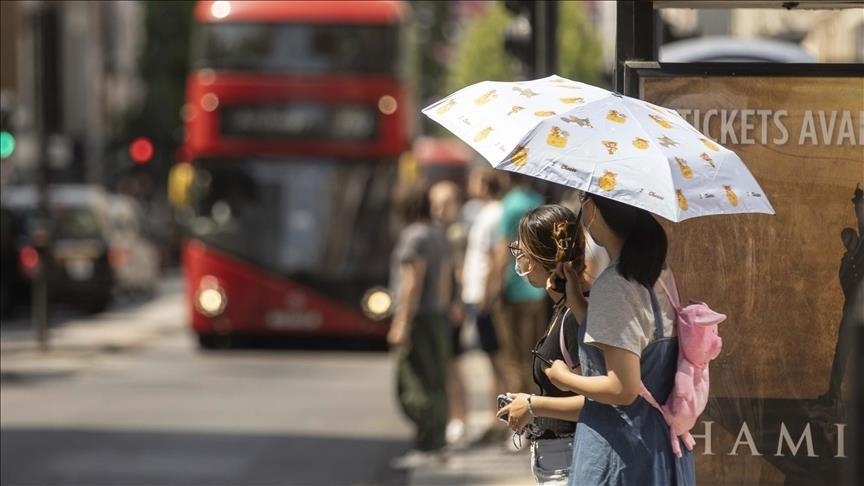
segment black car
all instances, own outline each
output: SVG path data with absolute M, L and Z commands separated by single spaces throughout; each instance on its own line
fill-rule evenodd
M 50 258 L 41 262 L 33 244 L 37 199 L 36 190 L 31 186 L 16 186 L 4 188 L 2 202 L 5 211 L 11 214 L 13 220 L 20 223 L 21 230 L 14 245 L 17 256 L 14 268 L 18 278 L 28 287 L 37 271 L 47 271 L 50 302 L 64 303 L 87 312 L 98 312 L 103 310 L 112 302 L 114 286 L 114 274 L 109 262 L 109 239 L 107 222 L 108 200 L 104 190 L 96 186 L 78 185 L 58 185 L 51 188 L 50 216 L 51 242 Z M 13 298 L 17 301 L 17 292 L 13 291 Z M 10 282 L 16 280 L 10 276 Z
M 18 244 L 22 233 L 21 224 L 11 210 L 0 206 L 0 246 L 0 317 L 6 318 L 12 316 L 15 310 L 15 303 L 25 303 L 28 298 L 27 293 L 29 289 L 29 285 L 20 272 L 18 257 Z

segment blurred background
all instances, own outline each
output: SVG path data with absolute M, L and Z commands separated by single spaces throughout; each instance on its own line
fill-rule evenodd
M 124 1 L 0 1 L 0 190 L 2 197 L 2 484 L 404 484 L 424 478 L 387 467 L 389 460 L 410 447 L 411 432 L 393 400 L 392 362 L 383 350 L 392 307 L 389 257 L 401 225 L 393 214 L 391 192 L 399 183 L 452 181 L 459 190 L 459 206 L 477 196 L 469 188 L 469 172 L 488 163 L 421 115 L 419 109 L 462 87 L 483 80 L 529 79 L 554 74 L 612 89 L 615 60 L 616 1 L 549 2 L 497 1 L 318 2 Z M 660 61 L 864 63 L 864 15 L 860 9 L 798 11 L 721 8 L 663 8 L 653 16 Z M 469 327 L 458 338 L 468 346 L 461 364 L 468 388 L 469 436 L 485 428 L 490 370 Z M 530 482 L 526 460 L 490 454 L 484 467 L 500 475 L 498 483 Z M 537 183 L 535 189 L 550 203 L 569 197 L 561 187 Z

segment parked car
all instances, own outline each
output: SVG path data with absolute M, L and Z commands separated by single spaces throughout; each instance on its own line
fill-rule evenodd
M 109 261 L 114 271 L 116 288 L 119 293 L 129 294 L 140 293 L 152 295 L 155 291 L 158 284 L 160 269 L 160 257 L 158 249 L 142 229 L 143 211 L 136 200 L 129 196 L 116 194 L 109 197 L 109 224 L 110 228 L 109 245 Z
M 36 222 L 38 196 L 35 186 L 10 186 L 3 189 L 0 204 L 21 223 L 21 234 L 15 244 L 18 257 L 17 273 L 28 286 L 39 270 L 47 269 L 50 302 L 65 303 L 87 312 L 98 312 L 103 310 L 112 302 L 114 286 L 114 272 L 109 263 L 108 199 L 104 190 L 98 186 L 80 185 L 57 185 L 50 188 L 51 199 L 49 204 L 52 240 L 50 258 L 43 262 L 33 246 L 33 232 Z
M 21 224 L 13 213 L 5 207 L 0 207 L 0 238 L 2 242 L 0 246 L 0 317 L 9 317 L 14 313 L 16 304 L 25 304 L 29 298 L 27 294 L 28 288 L 27 282 L 23 278 L 19 270 L 18 253 L 18 243 L 22 233 Z
M 808 63 L 816 62 L 814 56 L 797 44 L 779 40 L 755 38 L 738 38 L 723 36 L 709 36 L 682 40 L 669 43 L 660 47 L 659 56 L 659 62 L 717 62 Z

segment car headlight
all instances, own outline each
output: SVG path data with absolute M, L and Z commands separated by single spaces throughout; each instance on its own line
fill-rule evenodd
M 210 276 L 202 278 L 195 300 L 196 307 L 200 313 L 208 317 L 215 317 L 223 313 L 227 304 L 227 297 L 224 290 L 215 278 Z
M 373 319 L 380 320 L 386 318 L 392 313 L 393 307 L 393 302 L 390 292 L 386 289 L 378 287 L 367 291 L 362 300 L 362 305 L 364 313 L 369 317 Z

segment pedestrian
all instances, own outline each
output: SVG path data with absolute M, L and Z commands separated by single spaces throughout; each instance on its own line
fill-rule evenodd
M 433 184 L 429 190 L 432 221 L 443 228 L 449 245 L 452 271 L 450 305 L 446 316 L 450 325 L 451 345 L 451 354 L 447 364 L 447 390 L 449 417 L 446 429 L 446 440 L 448 444 L 456 444 L 464 438 L 466 432 L 467 410 L 467 401 L 464 381 L 459 369 L 460 359 L 464 351 L 461 340 L 465 313 L 465 306 L 461 298 L 461 293 L 463 277 L 462 270 L 467 243 L 467 228 L 460 218 L 461 190 L 457 184 L 449 180 L 444 180 Z
M 489 441 L 496 437 L 506 438 L 506 428 L 495 417 L 495 407 L 497 395 L 506 391 L 506 370 L 490 310 L 491 305 L 498 293 L 489 277 L 493 269 L 495 248 L 500 232 L 502 209 L 500 199 L 503 192 L 505 181 L 501 174 L 489 167 L 480 167 L 469 173 L 469 193 L 472 197 L 472 201 L 479 201 L 479 206 L 469 230 L 462 275 L 462 300 L 466 307 L 466 319 L 475 329 L 480 348 L 488 358 L 493 378 L 489 402 L 492 406 L 493 413 L 489 417 L 489 424 L 480 438 L 484 441 Z
M 498 411 L 498 417 L 507 417 L 508 424 L 516 433 L 527 429 L 526 436 L 531 442 L 531 463 L 533 476 L 538 485 L 567 485 L 572 452 L 573 437 L 578 416 L 585 399 L 569 391 L 562 391 L 552 384 L 544 371 L 554 360 L 566 360 L 578 356 L 578 320 L 584 317 L 584 304 L 571 311 L 564 301 L 564 290 L 556 287 L 556 279 L 561 278 L 559 266 L 566 264 L 572 266 L 577 273 L 583 270 L 584 239 L 575 212 L 561 205 L 545 205 L 529 212 L 520 221 L 517 241 L 509 246 L 516 260 L 516 268 L 519 275 L 536 288 L 545 288 L 555 305 L 553 315 L 544 333 L 536 342 L 531 363 L 533 380 L 539 388 L 539 393 L 508 393 L 507 397 L 513 401 Z
M 675 312 L 658 280 L 663 277 L 668 289 L 674 284 L 665 265 L 667 238 L 662 226 L 645 210 L 592 194 L 583 196 L 581 222 L 596 243 L 606 249 L 612 263 L 598 276 L 592 287 L 585 319 L 579 324 L 578 341 L 581 375 L 572 372 L 563 361 L 557 360 L 544 372 L 556 387 L 586 396 L 576 429 L 570 475 L 570 485 L 686 485 L 696 483 L 693 454 L 682 446 L 684 456 L 679 459 L 673 453 L 667 424 L 661 414 L 639 395 L 641 383 L 662 402 L 671 392 L 677 367 L 678 347 L 674 329 Z M 572 268 L 565 267 L 568 306 L 575 314 L 586 305 L 572 283 L 581 278 Z
M 520 219 L 529 211 L 538 207 L 543 203 L 543 197 L 531 187 L 531 178 L 523 175 L 513 175 L 511 188 L 502 200 L 502 218 L 499 239 L 496 250 L 496 272 L 492 277 L 497 288 L 501 289 L 493 309 L 493 319 L 502 354 L 507 370 L 507 387 L 511 390 L 529 390 L 533 388 L 533 378 L 530 368 L 524 365 L 530 361 L 530 348 L 524 344 L 535 342 L 545 333 L 548 313 L 545 291 L 541 288 L 536 288 L 522 279 L 514 269 L 515 260 L 507 246 L 517 238 Z
M 445 431 L 448 415 L 446 387 L 446 367 L 450 354 L 451 339 L 450 328 L 446 315 L 449 303 L 451 278 L 448 243 L 441 227 L 431 222 L 429 191 L 417 183 L 398 187 L 395 196 L 396 211 L 405 226 L 401 230 L 391 258 L 391 289 L 395 298 L 395 309 L 387 339 L 397 356 L 397 397 L 403 412 L 416 426 L 415 449 L 393 461 L 392 466 L 401 469 L 440 464 L 445 460 Z

